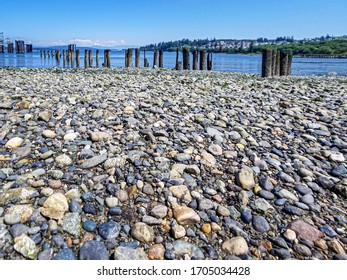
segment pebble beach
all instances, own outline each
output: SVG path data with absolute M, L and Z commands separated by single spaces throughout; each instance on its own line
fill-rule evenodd
M 347 258 L 347 77 L 331 76 L 262 78 L 258 75 L 204 71 L 178 71 L 165 69 L 30 69 L 0 68 L 0 260 L 141 260 L 145 259 L 156 260 L 222 260 L 241 259 L 245 260 L 310 259 L 330 260 Z

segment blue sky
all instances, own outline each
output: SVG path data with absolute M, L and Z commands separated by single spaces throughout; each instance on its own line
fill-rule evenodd
M 4 32 L 6 37 L 13 39 L 21 38 L 32 43 L 37 46 L 54 45 L 63 45 L 76 40 L 77 45 L 84 46 L 103 45 L 107 46 L 122 45 L 139 45 L 186 38 L 190 39 L 209 38 L 232 38 L 241 39 L 246 38 L 255 39 L 259 37 L 275 38 L 279 36 L 293 36 L 297 38 L 309 38 L 328 34 L 338 36 L 347 34 L 347 0 L 208 0 L 116 0 L 23 0 L 0 0 L 0 32 Z

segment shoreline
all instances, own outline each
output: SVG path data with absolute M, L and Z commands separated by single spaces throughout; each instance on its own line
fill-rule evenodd
M 347 259 L 346 217 L 347 209 L 347 76 L 289 76 L 264 79 L 261 75 L 211 71 L 177 71 L 169 69 L 103 68 L 75 69 L 51 68 L 0 68 L 0 237 L 0 259 L 212 259 L 267 259 Z

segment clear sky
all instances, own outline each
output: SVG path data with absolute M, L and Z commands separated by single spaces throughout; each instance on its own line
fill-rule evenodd
M 123 45 L 141 45 L 185 38 L 192 39 L 218 38 L 255 39 L 259 37 L 275 38 L 279 36 L 293 36 L 298 39 L 315 37 L 328 34 L 338 36 L 347 34 L 347 0 L 53 0 L 0 0 L 0 31 L 13 40 L 20 38 L 32 42 L 35 46 L 60 45 L 75 41 L 80 46 L 102 45 L 106 46 Z

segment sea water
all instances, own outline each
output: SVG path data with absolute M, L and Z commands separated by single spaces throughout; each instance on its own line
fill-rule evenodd
M 299 76 L 313 76 L 328 75 L 332 73 L 339 75 L 347 76 L 347 59 L 312 58 L 300 58 L 294 57 L 292 65 L 292 75 Z M 52 57 L 41 58 L 39 50 L 34 50 L 33 53 L 18 54 L 0 53 L 0 67 L 6 66 L 24 68 L 51 68 L 55 67 L 62 68 L 67 68 L 76 67 L 76 62 L 72 65 L 68 62 L 64 65 L 62 53 L 59 61 Z M 261 74 L 261 56 L 257 55 L 227 54 L 213 54 L 213 70 L 217 71 L 234 72 L 257 74 Z M 111 68 L 124 67 L 125 63 L 125 51 L 115 50 L 111 50 Z M 176 52 L 164 52 L 164 68 L 174 68 L 176 59 Z M 153 52 L 146 51 L 146 56 L 152 68 L 153 63 Z M 80 68 L 84 68 L 84 49 L 80 49 Z M 99 50 L 99 63 L 98 67 L 102 67 L 103 59 L 103 50 Z M 96 67 L 95 52 L 97 50 L 92 50 L 93 56 L 93 67 Z M 141 67 L 143 67 L 144 57 L 144 53 L 141 51 Z M 135 56 L 133 53 L 133 65 L 135 62 Z M 179 60 L 182 60 L 182 54 L 180 53 Z M 192 56 L 191 58 L 191 67 L 192 65 Z

